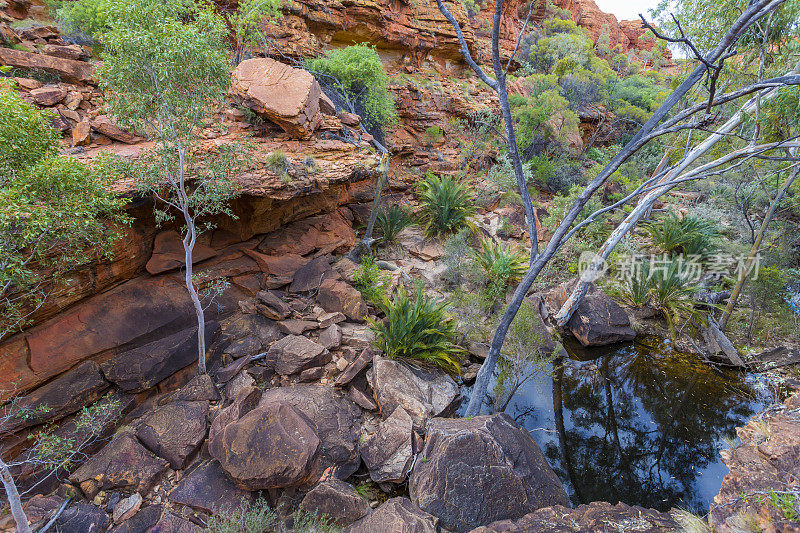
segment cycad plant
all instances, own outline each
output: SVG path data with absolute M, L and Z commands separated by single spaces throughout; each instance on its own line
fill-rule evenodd
M 696 292 L 696 288 L 688 282 L 681 269 L 681 261 L 668 261 L 651 270 L 649 274 L 648 284 L 650 288 L 649 292 L 654 305 L 666 319 L 671 335 L 675 337 L 675 326 L 680 320 L 693 317 L 700 317 L 695 309 L 692 296 Z
M 520 282 L 527 271 L 526 258 L 522 254 L 509 246 L 488 239 L 483 241 L 481 250 L 473 252 L 475 259 L 487 275 L 490 295 L 500 298 L 505 295 L 508 288 L 511 284 Z
M 393 203 L 388 209 L 383 209 L 378 212 L 376 219 L 376 226 L 381 235 L 381 242 L 386 245 L 396 242 L 398 234 L 404 229 L 412 224 L 412 220 L 408 210 Z
M 446 303 L 438 303 L 426 297 L 424 291 L 417 290 L 415 296 L 410 296 L 402 286 L 391 301 L 386 301 L 382 306 L 386 318 L 383 322 L 370 321 L 370 326 L 377 336 L 376 344 L 389 358 L 396 359 L 400 358 L 413 360 L 424 365 L 438 367 L 451 374 L 460 374 L 459 355 L 464 351 L 453 342 L 457 332 L 455 320 L 447 313 Z
M 682 254 L 687 257 L 694 255 L 704 258 L 712 254 L 716 248 L 714 241 L 720 234 L 718 226 L 712 221 L 692 215 L 680 217 L 671 212 L 659 220 L 643 225 L 650 236 L 653 245 L 664 251 L 673 255 Z
M 475 209 L 473 202 L 474 195 L 470 186 L 449 176 L 438 176 L 430 174 L 419 184 L 419 193 L 422 206 L 422 221 L 428 234 L 434 236 L 452 233 L 464 227 L 469 225 L 468 217 L 474 213 Z

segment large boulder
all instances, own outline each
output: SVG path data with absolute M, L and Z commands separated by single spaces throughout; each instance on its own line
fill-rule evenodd
M 187 475 L 169 495 L 169 500 L 177 504 L 185 505 L 204 512 L 215 512 L 230 511 L 252 500 L 252 494 L 236 486 L 226 475 L 217 461 L 211 461 L 200 465 Z
M 300 504 L 300 508 L 310 513 L 316 513 L 326 515 L 338 526 L 345 527 L 367 515 L 371 510 L 367 501 L 361 497 L 353 486 L 336 478 L 322 482 L 309 491 Z
M 96 454 L 91 457 L 68 478 L 71 482 L 78 485 L 87 497 L 91 499 L 101 490 L 116 490 L 137 491 L 145 494 L 153 487 L 163 472 L 167 469 L 168 463 L 162 459 L 156 457 L 140 444 L 133 435 L 127 432 L 121 432 L 116 435 L 112 441 Z
M 636 335 L 630 324 L 630 320 L 626 312 L 607 295 L 593 284 L 589 284 L 589 290 L 568 322 L 567 326 L 573 335 L 585 346 L 600 346 L 633 340 Z M 544 298 L 549 312 L 553 314 L 557 313 L 576 285 L 576 280 L 564 283 L 544 294 Z
M 298 372 L 303 369 L 314 365 L 314 363 L 322 363 L 321 357 L 325 349 L 320 345 L 304 336 L 298 335 L 288 335 L 272 345 L 267 353 L 267 359 L 274 362 L 274 367 L 276 372 L 281 375 L 290 375 Z
M 444 527 L 452 531 L 461 532 L 499 520 L 521 517 L 537 509 L 553 505 L 569 505 L 565 490 L 532 437 L 506 414 L 476 416 L 471 419 L 434 419 L 429 422 L 422 455 L 416 462 L 408 484 L 411 500 L 423 510 L 440 518 Z
M 252 58 L 242 62 L 234 69 L 230 91 L 234 95 L 240 98 L 243 105 L 277 125 L 294 138 L 308 139 L 322 120 L 319 103 L 321 90 L 314 76 L 306 70 L 295 68 L 270 58 Z
M 397 497 L 386 501 L 382 504 L 371 514 L 354 523 L 343 531 L 345 533 L 435 533 L 439 531 L 437 518 L 415 507 L 407 498 Z
M 218 460 L 225 471 L 239 486 L 247 490 L 259 490 L 299 485 L 308 477 L 321 445 L 311 420 L 289 404 L 278 400 L 274 396 L 262 397 L 260 390 L 251 388 L 240 391 L 235 401 L 215 417 L 210 430 L 208 444 L 209 453 Z
M 208 401 L 174 401 L 159 408 L 144 419 L 138 427 L 136 433 L 140 441 L 155 454 L 169 461 L 171 468 L 177 470 L 184 468 L 187 459 L 202 443 L 205 439 L 208 424 L 207 417 L 209 409 Z
M 367 373 L 370 384 L 375 392 L 378 403 L 384 416 L 388 416 L 399 407 L 405 409 L 414 421 L 414 425 L 422 429 L 429 418 L 450 415 L 457 409 L 460 398 L 459 387 L 451 377 L 440 370 L 413 368 L 403 362 L 375 356 L 371 371 Z
M 369 471 L 371 479 L 378 483 L 390 482 L 401 483 L 405 481 L 406 476 L 409 472 L 413 456 L 413 420 L 402 407 L 398 407 L 386 420 L 382 421 L 375 432 L 367 437 L 361 451 L 361 456 Z
M 306 417 L 321 443 L 320 450 L 312 465 L 308 481 L 314 482 L 321 478 L 326 472 L 340 479 L 346 479 L 356 471 L 360 463 L 359 440 L 362 412 L 358 406 L 333 387 L 313 384 L 303 384 L 290 387 L 279 387 L 265 391 L 263 401 L 273 401 L 289 405 Z
M 367 314 L 367 308 L 359 291 L 344 281 L 331 278 L 324 280 L 319 287 L 319 291 L 317 295 L 317 302 L 325 311 L 332 312 L 340 312 L 352 320 L 363 322 Z

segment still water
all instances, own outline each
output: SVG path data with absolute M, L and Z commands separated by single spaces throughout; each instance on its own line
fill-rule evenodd
M 729 446 L 725 440 L 735 438 L 735 430 L 768 403 L 768 393 L 755 377 L 703 364 L 694 357 L 677 353 L 665 342 L 649 339 L 646 343 L 625 344 L 602 350 L 567 346 L 570 357 L 557 360 L 547 370 L 533 374 L 519 389 L 505 410 L 530 432 L 563 482 L 573 504 L 595 501 L 621 502 L 664 510 L 677 507 L 705 514 L 728 469 L 720 461 L 719 451 Z

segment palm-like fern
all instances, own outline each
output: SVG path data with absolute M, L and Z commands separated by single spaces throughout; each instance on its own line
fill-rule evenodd
M 658 221 L 642 225 L 648 233 L 654 245 L 664 251 L 673 255 L 682 254 L 687 257 L 695 255 L 701 258 L 709 257 L 715 250 L 714 239 L 720 235 L 719 227 L 713 221 L 690 215 L 679 217 L 671 212 Z
M 512 284 L 521 281 L 527 270 L 526 259 L 522 254 L 508 246 L 486 239 L 482 244 L 481 250 L 474 252 L 475 259 L 485 272 L 489 280 L 491 290 L 498 297 L 504 295 L 508 287 Z
M 411 217 L 409 211 L 393 203 L 388 209 L 383 209 L 378 212 L 376 219 L 376 225 L 382 237 L 383 244 L 390 244 L 395 242 L 399 233 L 404 229 L 412 224 Z
M 413 360 L 428 366 L 435 366 L 455 375 L 461 372 L 458 357 L 464 351 L 452 342 L 457 332 L 455 320 L 448 315 L 446 304 L 433 301 L 426 297 L 423 290 L 417 291 L 415 296 L 410 297 L 402 286 L 392 300 L 384 303 L 382 307 L 387 319 L 382 322 L 370 321 L 371 328 L 376 334 L 378 347 L 390 358 L 403 358 Z
M 442 176 L 430 175 L 420 182 L 419 191 L 422 208 L 422 220 L 429 235 L 438 235 L 452 233 L 468 225 L 468 217 L 474 213 L 473 194 L 470 187 L 449 176 Z

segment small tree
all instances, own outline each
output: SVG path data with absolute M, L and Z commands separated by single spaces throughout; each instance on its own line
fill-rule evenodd
M 238 193 L 226 174 L 241 161 L 231 147 L 220 146 L 216 155 L 200 160 L 196 151 L 199 131 L 203 122 L 222 101 L 230 79 L 230 69 L 225 46 L 227 32 L 223 20 L 207 5 L 188 5 L 177 0 L 165 2 L 158 0 L 128 1 L 122 3 L 99 37 L 104 46 L 99 77 L 114 114 L 119 121 L 153 137 L 157 145 L 153 152 L 125 165 L 125 170 L 134 178 L 140 191 L 155 196 L 157 223 L 169 222 L 179 216 L 182 220 L 182 242 L 185 254 L 185 283 L 196 313 L 199 369 L 206 372 L 205 357 L 204 308 L 193 277 L 193 251 L 199 234 L 211 226 L 201 223 L 201 218 L 222 214 L 232 215 L 228 201 Z
M 84 408 L 76 415 L 71 431 L 66 434 L 47 428 L 36 434 L 34 446 L 14 460 L 5 460 L 0 457 L 0 478 L 18 533 L 31 533 L 31 529 L 22 505 L 21 495 L 11 472 L 16 468 L 23 466 L 28 469 L 34 469 L 44 474 L 30 490 L 63 469 L 69 469 L 81 452 L 99 439 L 105 430 L 117 418 L 120 404 L 119 400 L 109 395 L 90 406 Z M 5 437 L 23 419 L 31 417 L 37 418 L 51 410 L 47 405 L 28 405 L 23 397 L 15 395 L 0 407 L 0 436 Z
M 74 159 L 58 155 L 59 133 L 50 124 L 52 116 L 25 103 L 9 84 L 0 84 L 0 339 L 20 328 L 45 301 L 51 291 L 56 290 L 69 271 L 77 265 L 90 259 L 109 256 L 114 242 L 119 238 L 119 226 L 128 220 L 121 209 L 127 202 L 112 192 L 113 176 L 102 162 L 91 168 Z
M 242 61 L 248 47 L 258 42 L 258 24 L 264 20 L 273 22 L 282 18 L 281 8 L 282 0 L 240 0 L 236 9 L 224 10 L 223 15 L 231 31 L 235 52 L 234 63 L 238 64 Z

